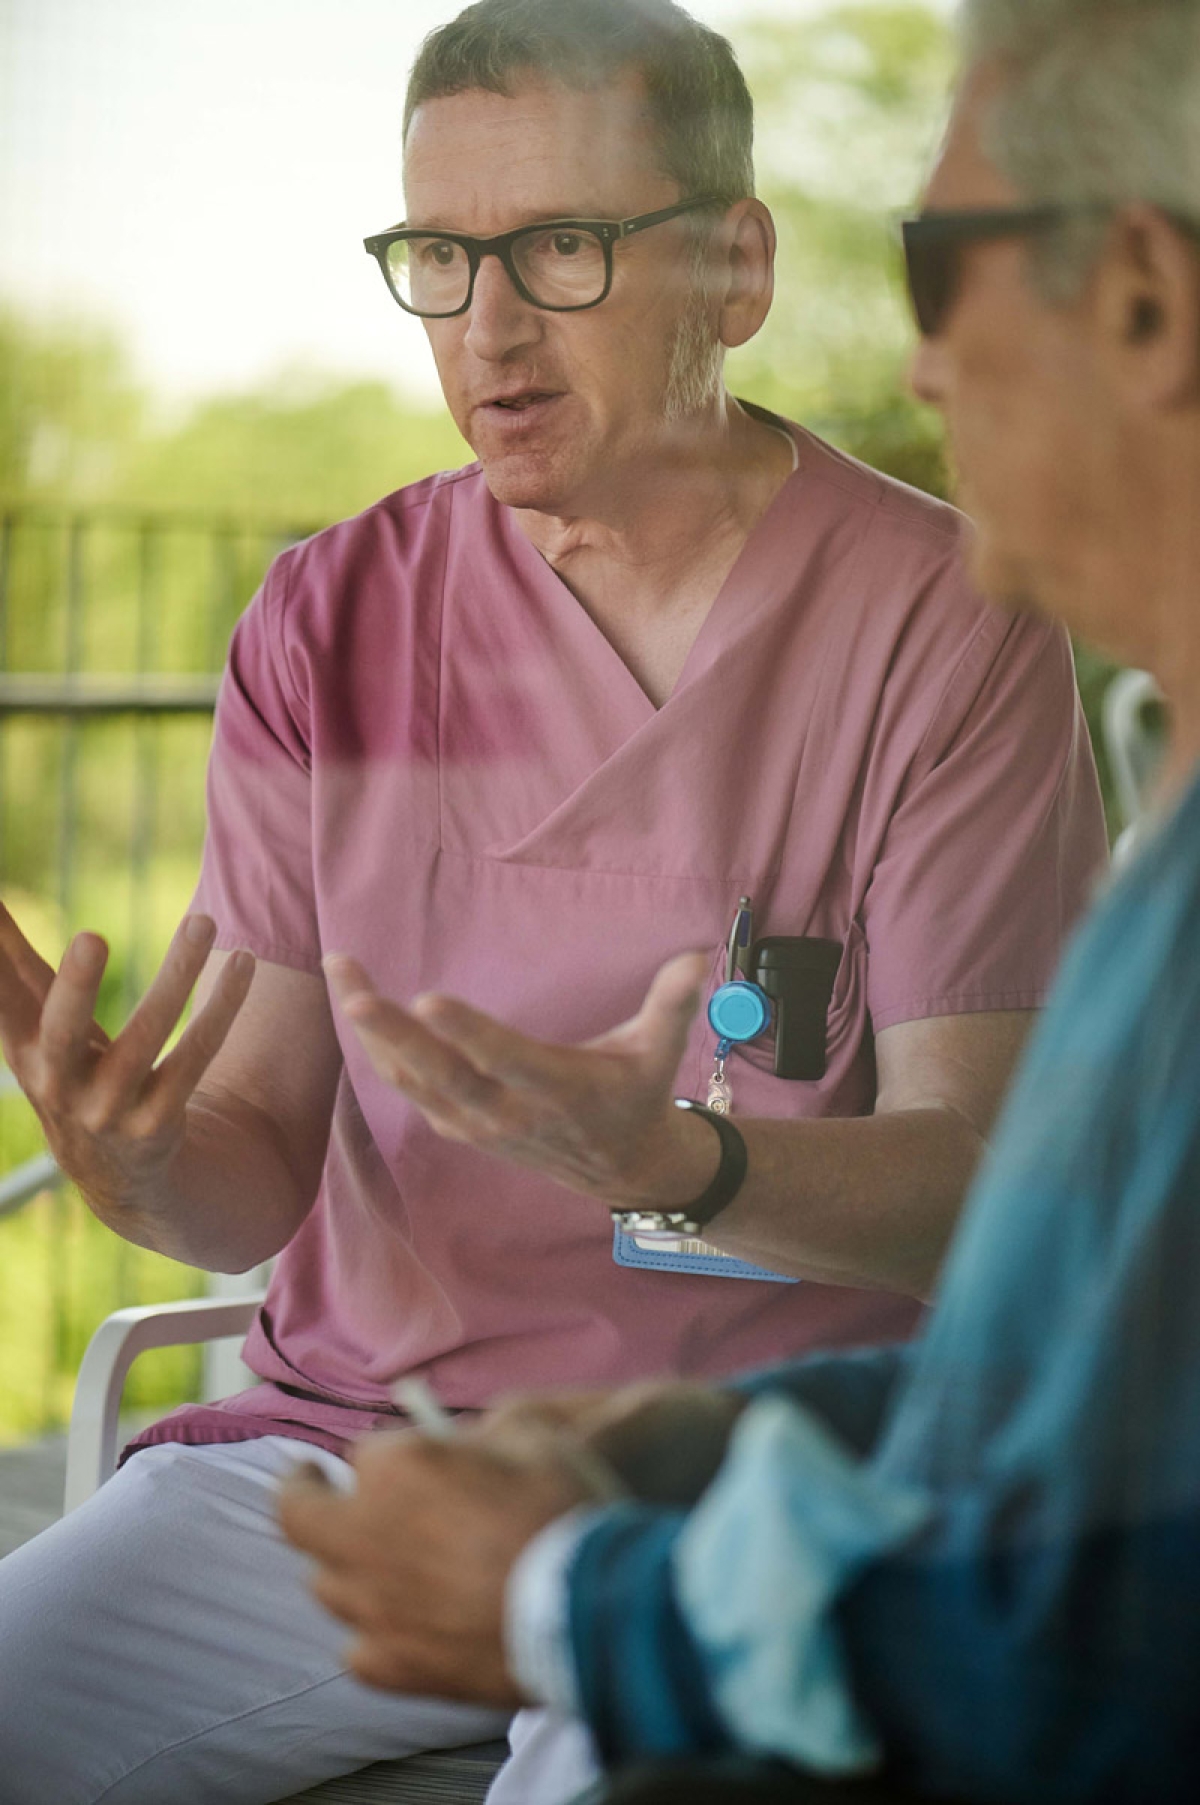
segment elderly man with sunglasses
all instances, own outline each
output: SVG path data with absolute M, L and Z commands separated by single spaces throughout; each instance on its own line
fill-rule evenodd
M 455 1674 L 407 1699 L 368 1690 L 345 1672 L 339 1628 L 306 1597 L 301 1560 L 276 1533 L 273 1486 L 306 1451 L 336 1480 L 352 1437 L 397 1422 L 392 1383 L 417 1372 L 450 1408 L 475 1412 L 504 1390 L 662 1375 L 709 1377 L 804 1350 L 904 1338 L 917 1322 L 1010 1069 L 1104 849 L 1094 780 L 1062 630 L 994 610 L 964 578 L 957 517 L 726 393 L 721 359 L 760 327 L 771 299 L 773 228 L 752 187 L 750 101 L 728 45 L 664 0 L 485 0 L 431 38 L 414 69 L 405 120 L 406 222 L 367 241 L 395 300 L 425 321 L 448 402 L 479 463 L 420 483 L 283 555 L 235 634 L 209 771 L 209 833 L 197 906 L 145 1003 L 111 1045 L 91 1026 L 104 948 L 81 934 L 55 975 L 0 917 L 0 1018 L 6 1056 L 37 1106 L 60 1163 L 117 1232 L 205 1267 L 240 1268 L 279 1252 L 269 1296 L 245 1350 L 259 1387 L 157 1424 L 98 1497 L 0 1569 L 0 1789 L 13 1804 L 266 1799 L 371 1759 L 499 1730 L 508 1710 L 455 1705 Z M 528 1805 L 562 1798 L 553 1726 L 524 1720 L 520 1761 L 496 1795 Z M 198 1012 L 174 1049 L 156 1058 L 216 935 Z M 461 1575 L 486 1552 L 461 1543 Z
M 711 1759 L 611 1789 L 620 1802 L 814 1801 L 830 1790 L 796 1772 L 848 1778 L 885 1766 L 886 1781 L 848 1789 L 866 1804 L 892 1794 L 1061 1805 L 1186 1805 L 1200 1793 L 1200 517 L 1200 0 L 965 0 L 965 75 L 922 214 L 904 234 L 920 343 L 913 382 L 946 416 L 975 533 L 973 558 L 985 588 L 1015 610 L 1041 609 L 1157 676 L 1170 702 L 1171 742 L 1156 830 L 1102 901 L 1069 956 L 960 1227 L 926 1333 L 904 1349 L 820 1356 L 720 1391 L 660 1388 L 512 1411 L 458 1446 L 383 1438 L 361 1450 L 357 1496 L 337 1501 L 315 1481 L 297 1482 L 284 1505 L 289 1533 L 321 1558 L 320 1595 L 356 1629 L 355 1667 L 380 1685 L 455 1684 L 460 1697 L 540 1699 L 586 1719 L 608 1761 L 691 1752 Z M 733 1749 L 784 1763 L 749 1780 L 716 1757 Z M 605 1487 L 573 1457 L 580 1446 L 610 1466 Z M 455 1549 L 483 1550 L 456 1587 Z

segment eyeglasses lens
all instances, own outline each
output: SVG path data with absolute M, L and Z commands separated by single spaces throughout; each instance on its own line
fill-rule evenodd
M 609 276 L 605 244 L 595 232 L 579 228 L 537 227 L 516 236 L 509 245 L 510 268 L 531 300 L 546 307 L 569 309 L 590 306 L 603 298 Z M 466 305 L 471 288 L 471 259 L 466 248 L 452 239 L 418 234 L 392 242 L 387 251 L 388 276 L 403 305 L 422 315 L 434 317 L 457 314 Z
M 521 234 L 512 244 L 513 262 L 525 287 L 536 302 L 548 307 L 571 308 L 586 306 L 601 299 L 608 275 L 603 241 L 594 233 L 585 229 L 544 227 Z
M 923 234 L 917 221 L 915 230 L 906 230 L 904 240 L 906 269 L 909 293 L 919 329 L 925 337 L 936 336 L 941 329 L 953 300 L 958 278 L 958 241 L 952 237 Z
M 433 315 L 455 313 L 465 304 L 470 284 L 470 263 L 465 249 L 454 241 L 432 236 L 416 236 L 389 244 L 386 254 L 389 278 L 402 303 L 419 313 Z

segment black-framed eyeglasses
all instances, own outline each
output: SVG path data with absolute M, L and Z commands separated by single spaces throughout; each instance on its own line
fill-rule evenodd
M 1044 205 L 1013 208 L 932 211 L 900 222 L 908 290 L 919 331 L 926 337 L 936 337 L 944 326 L 959 287 L 962 248 L 971 243 L 1044 232 L 1060 226 L 1072 217 L 1111 211 L 1111 205 L 1098 203 L 1073 205 Z
M 574 312 L 599 305 L 610 293 L 613 277 L 613 247 L 616 242 L 693 210 L 718 204 L 714 197 L 702 196 L 620 221 L 570 218 L 544 221 L 482 239 L 454 231 L 436 231 L 399 226 L 364 240 L 365 249 L 377 260 L 393 298 L 408 312 L 424 318 L 450 318 L 464 313 L 471 305 L 476 275 L 485 255 L 498 257 L 519 295 L 528 303 L 549 311 Z

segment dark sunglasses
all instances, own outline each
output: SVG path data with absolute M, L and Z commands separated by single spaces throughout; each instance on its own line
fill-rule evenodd
M 909 294 L 919 330 L 925 337 L 936 337 L 944 327 L 959 286 L 962 248 L 971 243 L 1054 230 L 1072 219 L 1109 214 L 1117 209 L 1119 202 L 1094 202 L 1009 208 L 933 211 L 902 221 L 900 227 Z M 1200 242 L 1200 221 L 1165 206 L 1161 211 L 1177 230 Z
M 1020 208 L 934 211 L 901 221 L 900 227 L 909 295 L 919 331 L 925 337 L 936 337 L 944 326 L 959 287 L 962 248 L 971 243 L 1042 232 L 1059 226 L 1071 217 L 1112 210 L 1101 203 L 1074 206 L 1046 205 Z

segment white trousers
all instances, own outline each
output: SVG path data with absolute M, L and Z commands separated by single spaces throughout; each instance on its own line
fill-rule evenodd
M 277 1436 L 201 1449 L 171 1443 L 140 1452 L 85 1505 L 0 1562 L 0 1803 L 7 1805 L 258 1805 L 374 1761 L 503 1735 L 508 1715 L 494 1709 L 392 1695 L 369 1688 L 345 1672 L 341 1657 L 347 1631 L 316 1604 L 308 1591 L 309 1563 L 282 1539 L 273 1515 L 277 1485 L 299 1460 L 314 1460 L 339 1484 L 348 1483 L 347 1463 L 313 1446 Z M 491 1790 L 493 1805 L 565 1805 L 596 1773 L 585 1731 L 541 1712 L 522 1712 L 513 1723 L 513 1755 Z

